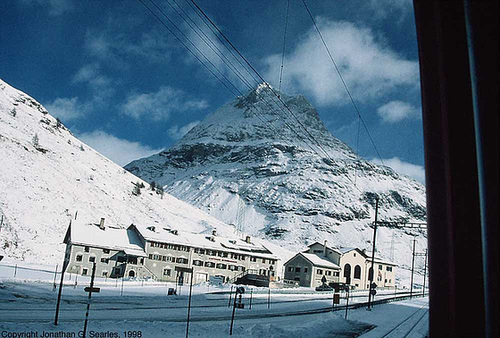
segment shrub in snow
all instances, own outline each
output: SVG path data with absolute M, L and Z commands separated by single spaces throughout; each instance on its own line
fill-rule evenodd
M 16 117 L 17 113 L 16 108 L 14 108 L 10 111 L 10 115 L 14 117 Z
M 36 134 L 33 136 L 32 143 L 35 148 L 39 148 L 39 139 L 37 134 Z

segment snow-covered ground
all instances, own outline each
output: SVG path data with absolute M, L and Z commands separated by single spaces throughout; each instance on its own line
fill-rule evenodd
M 247 288 L 242 297 L 245 309 L 236 309 L 233 335 L 237 337 L 304 337 L 313 333 L 318 337 L 344 336 L 351 337 L 362 335 L 369 337 L 380 337 L 387 333 L 394 337 L 403 336 L 414 326 L 412 336 L 424 336 L 427 331 L 427 298 L 422 298 L 374 306 L 373 311 L 366 311 L 365 307 L 349 311 L 347 321 L 344 310 L 331 312 L 332 293 L 317 293 L 307 288 L 272 290 L 264 288 Z M 40 338 L 45 331 L 59 337 L 76 335 L 83 329 L 88 296 L 82 289 L 90 284 L 89 278 L 73 275 L 65 275 L 58 327 L 53 325 L 57 292 L 54 281 L 59 285 L 60 274 L 54 274 L 54 268 L 37 266 L 19 262 L 1 261 L 0 266 L 0 334 L 6 337 L 10 334 L 36 332 Z M 150 281 L 125 281 L 96 278 L 95 286 L 100 288 L 100 293 L 93 293 L 89 317 L 88 337 L 105 337 L 138 337 L 139 332 L 142 337 L 181 337 L 186 335 L 186 322 L 189 286 L 183 285 L 176 296 L 167 296 L 167 289 L 176 287 L 171 283 L 158 283 Z M 229 306 L 231 286 L 217 286 L 202 284 L 193 287 L 189 337 L 220 337 L 229 335 L 232 310 Z M 366 301 L 365 293 L 352 293 L 350 304 Z M 377 299 L 394 295 L 392 291 L 386 295 L 378 294 Z M 341 299 L 341 305 L 345 303 L 345 299 Z M 253 305 L 250 310 L 250 297 Z

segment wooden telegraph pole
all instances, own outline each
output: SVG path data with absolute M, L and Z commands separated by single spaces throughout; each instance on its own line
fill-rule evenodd
M 374 271 L 374 263 L 376 244 L 375 246 L 376 240 L 377 223 L 378 213 L 378 206 L 379 200 L 377 196 L 376 201 L 375 211 L 374 230 L 372 247 L 371 268 L 369 271 L 369 289 L 368 302 L 368 306 L 367 310 L 371 310 L 371 301 L 373 285 Z

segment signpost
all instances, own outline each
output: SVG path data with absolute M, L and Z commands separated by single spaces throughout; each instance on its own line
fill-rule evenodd
M 232 335 L 233 329 L 233 324 L 234 320 L 235 312 L 236 307 L 240 308 L 244 308 L 244 304 L 241 303 L 241 299 L 242 295 L 245 291 L 244 287 L 237 287 L 236 290 L 234 300 L 232 315 L 230 329 L 230 335 Z M 239 302 L 238 307 L 236 301 L 238 297 L 237 297 L 239 294 Z
M 181 267 L 176 266 L 175 269 L 176 272 L 180 273 L 183 278 L 182 274 L 185 273 L 190 273 L 191 276 L 190 281 L 189 297 L 188 304 L 187 320 L 186 329 L 186 338 L 188 338 L 189 327 L 190 317 L 191 297 L 192 295 L 193 275 L 193 268 L 189 268 Z

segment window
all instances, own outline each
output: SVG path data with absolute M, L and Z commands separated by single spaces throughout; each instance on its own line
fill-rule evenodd
M 383 269 L 382 265 L 379 265 L 379 270 L 382 270 Z
M 330 276 L 332 275 L 332 272 L 330 271 L 325 271 L 325 275 Z
M 227 265 L 226 264 L 218 263 L 217 265 L 216 263 L 216 268 L 219 269 L 227 269 Z
M 180 257 L 176 259 L 176 262 L 179 263 L 184 264 L 188 264 L 188 259 L 184 258 L 180 258 Z
M 304 267 L 304 273 L 307 273 L 308 272 L 308 268 L 306 267 Z
M 299 267 L 295 267 L 295 271 L 296 273 L 300 273 L 301 272 L 301 268 Z
M 81 262 L 83 258 L 83 256 L 82 255 L 78 255 L 77 254 L 76 259 L 77 262 Z
M 118 256 L 117 259 L 117 261 L 123 263 L 125 261 L 125 257 L 123 256 Z M 155 256 L 154 254 L 153 256 Z
M 213 268 L 215 267 L 215 263 L 211 262 L 205 262 L 205 267 Z
M 288 267 L 288 272 L 293 272 L 294 271 L 294 267 L 293 266 L 289 266 L 291 267 Z
M 386 268 L 387 271 L 392 271 L 392 267 L 388 266 Z
M 103 277 L 108 277 L 108 271 L 103 271 L 102 274 Z
M 88 269 L 84 268 L 83 267 L 82 274 L 83 275 L 87 275 L 88 271 Z
M 95 262 L 96 261 L 96 257 L 94 256 L 90 256 L 89 258 L 89 262 Z
M 387 283 L 387 279 L 386 278 L 384 282 Z
M 131 257 L 129 256 L 127 260 L 127 261 L 129 264 L 133 264 L 136 265 L 137 263 L 137 257 Z
M 108 254 L 110 253 L 110 250 L 108 249 L 103 249 L 103 253 Z
M 361 267 L 358 265 L 356 265 L 354 271 L 354 278 L 357 279 L 361 279 Z
M 199 253 L 201 254 L 205 254 L 205 250 L 203 249 L 199 249 Z
M 275 264 L 275 260 L 270 260 L 270 264 L 273 265 Z
M 323 273 L 322 269 L 317 269 L 317 274 L 322 275 Z
M 354 257 L 356 257 L 356 253 L 354 253 Z
M 107 258 L 101 258 L 101 263 L 109 264 L 107 263 L 109 263 L 109 259 Z
M 228 257 L 228 253 L 227 252 L 223 252 L 223 257 L 226 258 Z
M 332 274 L 337 277 L 339 276 L 339 272 L 337 271 Z
M 344 270 L 344 277 L 348 279 L 349 281 L 351 277 L 351 265 L 347 263 L 346 265 L 345 263 Z
M 85 246 L 84 251 L 88 253 L 90 250 L 89 246 Z
M 262 261 L 262 263 L 266 263 L 266 259 L 263 258 Z
M 199 260 L 193 260 L 193 265 L 196 266 L 203 266 L 203 261 Z
M 250 257 L 250 261 L 252 262 L 256 262 L 257 260 L 257 258 L 255 257 Z
M 163 275 L 166 276 L 170 277 L 171 275 L 171 269 L 167 268 L 164 268 L 163 271 Z

